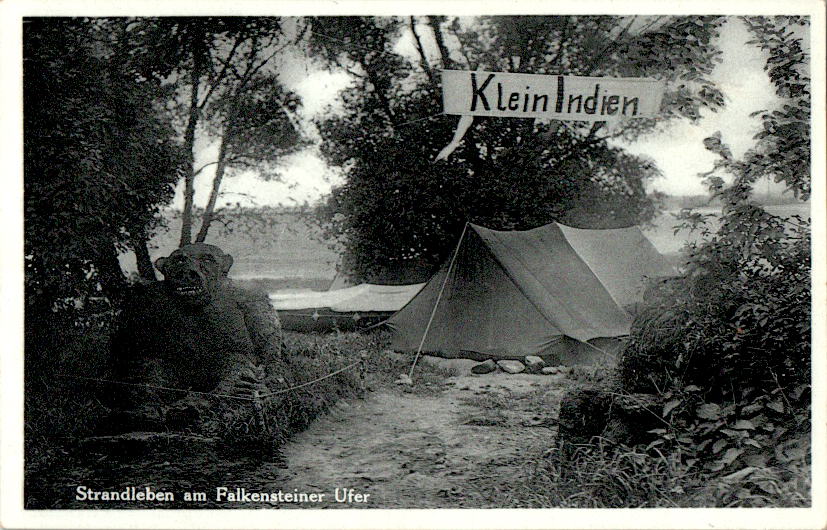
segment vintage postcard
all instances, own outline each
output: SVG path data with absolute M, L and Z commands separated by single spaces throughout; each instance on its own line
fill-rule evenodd
M 823 2 L 513 2 L 500 7 L 468 2 L 64 2 L 2 1 L 2 159 L 8 186 L 3 200 L 2 313 L 3 332 L 0 526 L 21 528 L 824 528 L 825 479 L 825 15 Z

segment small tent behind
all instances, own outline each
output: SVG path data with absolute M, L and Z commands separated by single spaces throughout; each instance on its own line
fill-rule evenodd
M 420 351 L 449 357 L 486 358 L 518 358 L 528 355 L 540 355 L 557 364 L 593 364 L 607 350 L 616 349 L 617 337 L 628 335 L 632 318 L 625 309 L 641 299 L 646 278 L 673 275 L 675 270 L 636 227 L 604 230 L 578 229 L 554 223 L 525 231 L 496 231 L 468 223 L 454 254 L 411 301 L 387 322 L 393 333 L 391 348 L 401 351 Z
M 283 329 L 301 332 L 363 329 L 377 323 L 385 320 L 410 301 L 424 284 L 394 286 L 384 285 L 361 284 L 357 286 L 322 292 L 276 292 L 269 294 L 270 303 L 278 312 Z

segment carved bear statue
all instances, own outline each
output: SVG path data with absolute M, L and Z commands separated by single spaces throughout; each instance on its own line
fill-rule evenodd
M 282 352 L 282 333 L 277 314 L 264 293 L 254 293 L 233 286 L 227 276 L 234 259 L 216 246 L 198 243 L 178 248 L 169 257 L 156 259 L 155 266 L 164 276 L 164 280 L 136 286 L 132 295 L 124 304 L 112 345 L 112 370 L 114 379 L 134 385 L 114 385 L 108 389 L 111 404 L 117 411 L 141 411 L 130 416 L 145 422 L 149 417 L 164 429 L 173 413 L 187 410 L 190 416 L 209 406 L 209 398 L 198 393 L 239 393 L 241 388 L 248 392 L 252 385 L 277 378 L 285 363 Z M 196 391 L 191 393 L 160 388 Z M 132 425 L 137 430 L 146 425 Z

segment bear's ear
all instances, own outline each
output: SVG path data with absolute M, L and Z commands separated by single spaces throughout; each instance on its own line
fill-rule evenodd
M 222 270 L 225 275 L 228 273 L 234 262 L 234 260 L 232 256 L 226 253 L 223 257 Z
M 164 273 L 164 266 L 167 260 L 167 257 L 160 257 L 155 260 L 154 264 L 157 269 L 162 273 Z

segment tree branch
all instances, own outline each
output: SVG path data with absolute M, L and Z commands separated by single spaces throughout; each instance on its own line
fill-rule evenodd
M 644 33 L 652 27 L 658 22 L 665 17 L 661 15 L 660 16 L 656 16 L 651 22 L 642 27 L 638 34 L 642 34 Z
M 215 90 L 225 76 L 237 49 L 244 40 L 246 40 L 246 37 L 242 38 L 240 34 L 239 36 L 237 36 L 233 45 L 225 61 L 221 61 L 223 65 L 222 69 L 214 79 L 214 82 L 210 84 L 209 88 L 206 92 L 202 102 L 199 104 L 199 108 L 203 108 L 211 96 L 213 91 Z
M 348 67 L 344 67 L 344 70 L 351 75 L 352 75 L 357 78 L 362 79 L 367 79 L 367 75 L 361 74 Z
M 588 141 L 595 137 L 595 135 L 602 127 L 606 125 L 606 121 L 600 121 L 593 123 L 588 134 L 584 140 Z
M 214 161 L 206 164 L 202 166 L 193 173 L 193 176 L 196 176 L 200 174 L 203 170 L 212 165 L 214 165 L 218 163 L 218 161 Z
M 435 82 L 434 76 L 429 64 L 420 38 L 415 27 L 415 20 L 414 16 L 409 16 L 409 26 L 414 37 L 415 41 L 420 57 L 420 64 L 422 68 L 427 75 L 431 83 L 434 84 Z
M 432 16 L 427 16 L 428 24 L 431 28 L 434 34 L 434 37 L 440 54 L 441 62 L 444 68 L 450 68 L 453 64 L 450 58 L 449 52 L 443 38 L 440 27 L 440 17 Z
M 634 15 L 626 26 L 616 38 L 611 40 L 597 55 L 592 64 L 590 71 L 594 72 L 601 62 L 605 60 L 607 52 L 613 47 L 615 47 L 619 41 L 623 39 L 637 18 L 637 15 Z
M 551 60 L 549 63 L 549 66 L 555 66 L 562 56 L 564 47 L 570 38 L 570 34 L 569 30 L 570 26 L 570 17 L 565 17 L 565 23 L 562 31 L 557 53 Z
M 253 67 L 245 73 L 241 80 L 241 84 L 237 87 L 236 94 L 240 92 L 253 77 L 268 63 L 279 53 L 286 48 L 288 43 L 278 48 L 271 54 L 267 57 L 259 64 L 257 66 Z
M 469 69 L 474 70 L 479 66 L 472 63 L 460 34 L 456 31 L 454 27 L 450 26 L 449 25 L 448 29 L 454 36 L 457 40 L 459 44 L 459 49 L 465 60 Z

